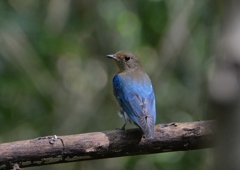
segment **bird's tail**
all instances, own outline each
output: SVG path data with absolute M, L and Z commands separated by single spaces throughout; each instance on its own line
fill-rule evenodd
M 154 137 L 154 116 L 152 115 L 146 115 L 140 118 L 139 119 L 139 126 L 143 132 L 146 138 L 149 139 L 153 139 Z

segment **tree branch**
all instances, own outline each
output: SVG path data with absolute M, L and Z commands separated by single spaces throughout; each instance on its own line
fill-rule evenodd
M 15 163 L 22 167 L 38 166 L 43 165 L 78 161 L 98 159 L 134 155 L 158 153 L 165 152 L 178 151 L 193 150 L 213 147 L 213 135 L 214 137 L 213 129 L 214 121 L 201 121 L 197 122 L 179 123 L 161 124 L 155 125 L 155 138 L 150 141 L 143 139 L 141 141 L 142 134 L 139 129 L 131 129 L 126 131 L 126 132 L 118 130 L 101 132 L 88 133 L 75 135 L 63 136 L 56 138 L 51 138 L 47 137 L 30 140 L 20 141 L 8 143 L 0 144 L 0 169 L 7 169 L 12 168 Z

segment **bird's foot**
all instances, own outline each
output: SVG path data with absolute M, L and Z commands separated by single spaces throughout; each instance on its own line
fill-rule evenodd
M 116 130 L 121 130 L 126 131 L 125 126 L 126 126 L 126 122 L 121 128 L 116 128 Z
M 122 127 L 120 128 L 116 128 L 116 130 L 121 130 L 125 131 L 126 130 L 124 126 L 124 128 Z

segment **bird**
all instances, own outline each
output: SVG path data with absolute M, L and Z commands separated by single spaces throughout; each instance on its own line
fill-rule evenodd
M 107 57 L 114 60 L 117 66 L 117 74 L 113 78 L 113 92 L 121 108 L 119 112 L 119 116 L 123 118 L 125 123 L 121 129 L 124 130 L 127 123 L 132 123 L 139 127 L 143 134 L 142 138 L 153 139 L 154 137 L 154 127 L 156 120 L 156 114 L 155 97 L 153 87 L 151 81 L 149 77 L 143 69 L 141 63 L 139 59 L 136 55 L 132 53 L 127 51 L 122 50 L 113 54 L 107 55 Z

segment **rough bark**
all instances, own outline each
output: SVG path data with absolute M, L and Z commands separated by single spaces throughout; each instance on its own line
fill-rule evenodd
M 125 131 L 117 130 L 101 132 L 97 132 L 73 135 L 65 136 L 60 136 L 56 139 L 52 139 L 48 137 L 36 139 L 0 144 L 0 169 L 11 169 L 16 162 L 20 168 L 23 167 L 37 166 L 49 164 L 63 163 L 77 161 L 107 158 L 125 156 L 144 154 L 149 154 L 165 152 L 178 151 L 193 150 L 213 147 L 213 137 L 214 139 L 213 127 L 214 121 L 199 121 L 197 122 L 180 123 L 160 124 L 155 126 L 155 138 L 151 140 L 142 139 L 142 132 L 138 129 L 132 129 Z

